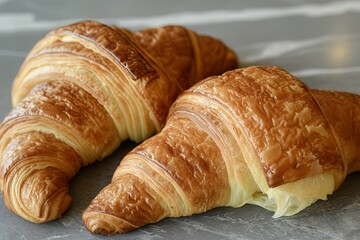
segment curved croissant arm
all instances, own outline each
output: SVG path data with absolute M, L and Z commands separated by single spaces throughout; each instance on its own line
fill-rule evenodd
M 35 222 L 45 222 L 59 217 L 69 206 L 71 198 L 68 194 L 68 182 L 81 167 L 102 159 L 118 147 L 121 142 L 128 138 L 134 141 L 142 141 L 162 128 L 170 106 L 180 92 L 188 88 L 205 76 L 217 74 L 237 66 L 236 55 L 221 42 L 208 36 L 202 36 L 182 27 L 174 26 L 131 32 L 125 29 L 108 26 L 92 21 L 86 21 L 58 28 L 48 34 L 36 44 L 27 57 L 16 78 L 13 85 L 12 99 L 14 107 L 2 123 L 0 129 L 0 186 L 6 206 L 25 219 Z
M 251 67 L 227 72 L 221 76 L 208 78 L 188 90 L 177 99 L 170 111 L 166 125 L 160 133 L 140 144 L 124 158 L 115 172 L 111 183 L 101 191 L 91 203 L 83 214 L 83 219 L 87 227 L 91 232 L 109 235 L 118 232 L 123 233 L 160 220 L 167 217 L 187 216 L 221 206 L 239 207 L 247 203 L 257 204 L 275 212 L 275 217 L 295 214 L 319 199 L 326 199 L 343 181 L 347 174 L 360 170 L 360 151 L 358 147 L 360 143 L 360 96 L 354 94 L 315 90 L 310 90 L 300 81 L 280 68 L 274 67 Z

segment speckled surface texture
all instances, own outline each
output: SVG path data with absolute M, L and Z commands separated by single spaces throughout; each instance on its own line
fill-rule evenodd
M 256 65 L 278 65 L 301 79 L 312 88 L 331 89 L 360 93 L 360 1 L 342 1 L 268 0 L 178 1 L 157 0 L 153 1 L 128 0 L 122 1 L 72 1 L 68 0 L 58 1 L 33 0 L 29 1 L 0 0 L 0 119 L 4 118 L 11 108 L 11 100 L 10 95 L 12 82 L 27 53 L 42 36 L 53 28 L 80 20 L 93 19 L 109 24 L 115 24 L 133 29 L 170 24 L 182 24 L 198 32 L 212 35 L 221 39 L 236 51 L 243 66 Z M 94 235 L 88 232 L 82 223 L 81 214 L 91 200 L 109 181 L 120 160 L 135 144 L 128 141 L 121 145 L 119 149 L 103 161 L 82 169 L 70 183 L 70 193 L 73 198 L 73 204 L 61 219 L 43 224 L 34 224 L 21 219 L 6 208 L 0 193 L 0 239 L 186 239 L 333 239 L 360 239 L 360 173 L 355 173 L 349 176 L 339 190 L 329 197 L 327 201 L 319 201 L 293 217 L 272 218 L 272 213 L 256 206 L 247 205 L 237 209 L 229 208 L 220 208 L 195 216 L 173 219 L 166 219 L 156 224 L 150 225 L 124 235 L 109 237 Z

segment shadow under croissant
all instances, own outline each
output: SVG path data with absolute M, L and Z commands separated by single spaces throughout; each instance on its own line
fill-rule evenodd
M 95 162 L 94 164 L 88 166 L 80 171 L 69 183 L 69 193 L 73 200 L 72 204 L 69 210 L 72 217 L 79 217 L 84 210 L 84 206 L 87 206 L 89 203 L 96 195 L 107 183 L 111 181 L 112 175 L 119 163 L 119 159 L 121 159 L 138 144 L 129 140 L 127 140 L 122 143 L 121 147 L 115 150 L 111 155 L 107 157 L 102 161 Z M 68 211 L 64 213 L 64 217 L 67 216 Z
M 250 67 L 227 72 L 220 76 L 210 77 L 186 91 L 176 100 L 171 109 L 165 126 L 161 132 L 139 145 L 124 158 L 115 172 L 111 183 L 100 192 L 83 213 L 83 219 L 87 228 L 92 232 L 108 235 L 127 232 L 168 217 L 188 216 L 222 206 L 240 207 L 247 203 L 259 205 L 275 212 L 274 217 L 289 216 L 296 214 L 320 199 L 324 200 L 341 185 L 347 174 L 360 170 L 360 152 L 358 148 L 360 141 L 360 96 L 354 94 L 329 91 L 311 90 L 303 83 L 282 69 L 275 67 Z

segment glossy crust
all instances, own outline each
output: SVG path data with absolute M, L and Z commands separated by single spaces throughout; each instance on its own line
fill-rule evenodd
M 0 130 L 0 185 L 6 205 L 13 211 L 25 219 L 35 222 L 45 222 L 59 217 L 70 206 L 71 198 L 68 194 L 68 182 L 81 167 L 102 159 L 111 153 L 124 140 L 128 138 L 134 141 L 142 141 L 161 129 L 164 124 L 170 106 L 180 92 L 188 88 L 205 76 L 221 73 L 238 66 L 235 54 L 220 41 L 207 36 L 202 36 L 180 26 L 169 26 L 132 32 L 128 30 L 91 21 L 86 21 L 58 28 L 48 34 L 37 43 L 28 55 L 13 84 L 12 99 L 14 107 L 2 123 Z M 205 54 L 212 51 L 217 55 Z
M 355 146 L 359 145 L 360 96 L 353 94 L 314 90 L 309 90 L 307 86 L 289 73 L 277 67 L 248 67 L 227 72 L 220 76 L 209 77 L 186 91 L 176 100 L 171 109 L 164 129 L 158 134 L 139 145 L 123 159 L 114 174 L 112 182 L 99 193 L 83 214 L 83 219 L 89 231 L 109 235 L 118 232 L 123 233 L 160 220 L 166 217 L 187 216 L 221 206 L 239 207 L 247 203 L 257 204 L 265 208 L 275 211 L 275 216 L 292 215 L 319 199 L 324 199 L 340 185 L 348 172 L 360 171 L 359 150 Z

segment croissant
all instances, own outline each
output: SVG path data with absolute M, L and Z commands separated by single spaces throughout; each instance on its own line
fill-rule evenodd
M 118 233 L 124 233 L 150 223 L 155 223 L 166 217 L 188 216 L 222 206 L 239 207 L 247 203 L 258 205 L 275 212 L 274 217 L 294 215 L 319 199 L 324 199 L 338 188 L 347 174 L 360 170 L 360 96 L 354 94 L 320 90 L 311 90 L 302 82 L 284 70 L 277 67 L 249 67 L 226 72 L 220 76 L 210 77 L 181 94 L 170 109 L 166 124 L 160 133 L 140 144 L 124 157 L 114 174 L 111 183 L 102 190 L 92 201 L 83 214 L 83 220 L 90 232 L 108 235 Z
M 126 29 L 109 26 L 93 21 L 84 21 L 53 30 L 38 42 L 28 55 L 13 84 L 12 99 L 14 108 L 6 117 L 0 126 L 0 186 L 6 206 L 21 217 L 33 222 L 45 222 L 60 217 L 72 202 L 68 192 L 68 182 L 82 167 L 102 159 L 112 153 L 126 138 L 137 142 L 142 141 L 160 130 L 164 125 L 168 110 L 178 94 L 206 76 L 217 74 L 236 67 L 238 63 L 234 52 L 220 41 L 207 36 L 203 36 L 179 26 L 169 26 L 132 32 Z

